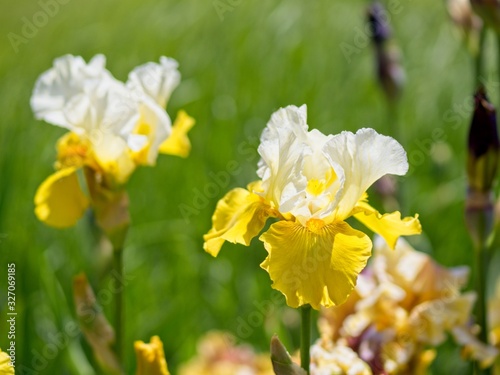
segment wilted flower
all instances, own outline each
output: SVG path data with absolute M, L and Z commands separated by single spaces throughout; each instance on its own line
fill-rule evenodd
M 269 356 L 265 354 L 256 354 L 251 347 L 243 345 L 236 346 L 234 337 L 226 333 L 213 331 L 209 333 L 202 338 L 199 343 L 197 356 L 179 368 L 179 375 L 210 375 L 214 374 L 221 375 L 272 375 L 273 372 Z
M 399 240 L 395 251 L 392 251 L 382 239 L 378 238 L 375 242 L 373 262 L 360 276 L 355 291 L 344 305 L 324 310 L 320 322 L 322 341 L 319 345 L 325 350 L 333 352 L 334 348 L 347 346 L 355 352 L 359 358 L 368 364 L 374 374 L 423 374 L 436 355 L 432 349 L 426 350 L 426 346 L 436 346 L 445 341 L 447 333 L 452 333 L 455 329 L 468 327 L 475 298 L 474 293 L 461 294 L 460 289 L 466 284 L 468 277 L 467 267 L 445 268 L 438 265 L 427 255 L 416 251 L 403 240 Z
M 4 352 L 0 349 L 0 375 L 15 375 L 14 368 L 11 363 L 11 359 L 8 354 Z
M 103 210 L 108 203 L 126 205 L 126 200 L 120 193 L 131 174 L 138 165 L 154 165 L 159 151 L 186 156 L 190 144 L 185 135 L 194 121 L 182 112 L 172 130 L 171 121 L 164 108 L 171 93 L 179 83 L 180 77 L 175 60 L 162 57 L 159 64 L 148 63 L 133 70 L 126 85 L 115 79 L 105 67 L 105 58 L 101 55 L 95 56 L 88 64 L 80 57 L 67 55 L 55 60 L 53 68 L 42 74 L 36 84 L 31 100 L 31 105 L 37 118 L 70 130 L 57 143 L 58 154 L 55 173 L 47 178 L 40 186 L 35 196 L 36 214 L 40 220 L 54 227 L 73 226 L 89 206 Z M 83 179 L 87 184 L 80 184 Z
M 410 235 L 420 233 L 421 229 L 417 216 L 402 219 L 399 212 L 382 215 L 367 203 L 366 189 L 378 179 L 388 173 L 401 175 L 407 172 L 408 165 L 405 151 L 399 143 L 390 137 L 380 135 L 372 129 L 361 129 L 355 134 L 346 131 L 334 136 L 323 134 L 316 129 L 309 131 L 306 119 L 306 107 L 289 106 L 274 113 L 262 135 L 258 151 L 261 156 L 257 173 L 261 180 L 250 184 L 247 189 L 235 188 L 220 200 L 212 218 L 213 227 L 205 236 L 204 249 L 214 256 L 218 254 L 222 245 L 226 241 L 247 245 L 263 228 L 267 219 L 271 217 L 278 219 L 260 238 L 269 255 L 261 265 L 270 275 L 274 287 L 286 296 L 288 305 L 294 307 L 309 304 L 314 308 L 342 304 L 352 290 L 358 275 L 365 266 L 371 252 L 372 242 L 366 234 L 351 227 L 344 221 L 352 215 L 374 231 L 380 233 L 392 247 L 400 235 Z
M 169 375 L 169 373 L 164 355 L 163 344 L 158 336 L 153 336 L 150 341 L 150 343 L 145 343 L 142 341 L 136 341 L 134 344 L 137 360 L 137 366 L 136 375 Z

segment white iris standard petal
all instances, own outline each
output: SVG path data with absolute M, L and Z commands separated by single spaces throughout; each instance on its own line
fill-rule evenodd
M 345 174 L 344 188 L 339 200 L 336 217 L 342 220 L 349 216 L 357 202 L 361 199 L 366 190 L 377 180 L 386 174 L 403 175 L 408 171 L 407 155 L 402 146 L 393 138 L 379 134 L 373 129 L 363 128 L 355 134 L 345 131 L 335 136 L 325 144 L 324 149 L 325 154 L 332 162 L 341 166 Z
M 310 218 L 317 218 L 322 219 L 331 216 L 343 185 L 344 173 L 340 165 L 325 156 L 323 147 L 333 137 L 325 135 L 317 130 L 308 131 L 306 106 L 299 107 L 291 106 L 279 110 L 273 114 L 261 138 L 261 144 L 258 151 L 262 158 L 259 163 L 258 175 L 262 178 L 263 195 L 267 200 L 272 201 L 281 213 L 294 215 L 304 225 Z
M 37 119 L 42 119 L 52 124 L 73 130 L 74 126 L 68 119 L 66 115 L 68 103 L 76 99 L 85 92 L 91 91 L 104 80 L 113 80 L 111 73 L 105 69 L 105 57 L 101 55 L 95 56 L 88 64 L 79 56 L 65 55 L 55 60 L 52 68 L 41 75 L 37 81 L 31 99 L 31 106 Z
M 153 99 L 159 105 L 163 108 L 165 108 L 171 94 L 180 82 L 181 76 L 178 70 L 178 64 L 176 60 L 162 56 L 159 63 L 149 62 L 135 68 L 129 75 L 127 85 L 129 88 L 139 100 L 145 95 Z

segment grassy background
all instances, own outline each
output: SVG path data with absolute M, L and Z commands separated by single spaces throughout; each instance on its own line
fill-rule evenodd
M 33 213 L 33 196 L 38 185 L 51 173 L 55 156 L 54 143 L 65 130 L 34 120 L 28 101 L 37 76 L 51 66 L 53 59 L 68 52 L 88 59 L 98 52 L 107 55 L 109 69 L 118 79 L 125 79 L 131 68 L 164 55 L 178 59 L 183 78 L 167 109 L 173 115 L 182 107 L 198 120 L 190 135 L 194 147 L 188 159 L 161 156 L 155 168 L 142 168 L 133 175 L 129 185 L 133 223 L 124 254 L 128 282 L 126 296 L 128 373 L 135 367 L 131 341 L 157 334 L 162 338 L 171 370 L 194 354 L 197 338 L 209 329 L 226 329 L 266 351 L 271 334 L 278 331 L 290 349 L 298 347 L 298 317 L 270 287 L 269 276 L 258 267 L 266 253 L 257 239 L 250 248 L 226 244 L 216 261 L 202 251 L 202 235 L 210 228 L 210 218 L 217 200 L 231 187 L 244 186 L 255 178 L 258 137 L 273 111 L 289 104 L 308 104 L 309 124 L 329 134 L 369 126 L 388 134 L 385 103 L 374 77 L 373 50 L 361 43 L 348 62 L 340 48 L 341 42 L 356 46 L 355 41 L 364 26 L 365 1 L 242 1 L 220 19 L 211 0 L 118 1 L 70 0 L 59 8 L 44 26 L 15 50 L 9 41 L 9 32 L 22 36 L 23 16 L 30 20 L 42 9 L 40 3 L 25 0 L 2 5 L 0 16 L 0 259 L 0 315 L 0 347 L 6 349 L 6 262 L 17 263 L 17 362 L 31 367 L 35 356 L 73 319 L 72 276 L 85 270 L 94 285 L 106 285 L 106 272 L 90 216 L 71 229 L 57 231 L 38 222 Z M 426 234 L 416 242 L 444 265 L 472 264 L 472 250 L 463 222 L 465 140 L 470 116 L 470 96 L 473 85 L 472 62 L 457 30 L 449 22 L 443 2 L 399 0 L 399 12 L 391 18 L 408 78 L 401 104 L 398 138 L 408 151 L 411 167 L 410 175 L 401 179 L 403 214 L 419 212 Z M 41 374 L 88 374 L 82 355 L 90 350 L 79 336 L 44 365 Z M 444 344 L 433 367 L 434 373 L 467 373 L 456 348 Z M 230 160 L 240 168 L 205 201 L 195 202 L 196 195 L 214 181 L 213 175 L 226 171 Z M 243 325 L 258 311 L 257 304 L 272 299 L 280 301 L 265 317 L 264 322 L 241 334 Z M 493 56 L 488 56 L 488 87 L 499 88 Z M 185 220 L 179 205 L 194 207 L 197 212 Z M 443 129 L 442 137 L 432 136 L 435 128 Z

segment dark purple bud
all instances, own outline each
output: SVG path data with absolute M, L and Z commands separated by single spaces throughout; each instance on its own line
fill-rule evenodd
M 382 4 L 378 2 L 374 2 L 368 9 L 368 20 L 370 27 L 372 40 L 373 40 L 375 44 L 379 45 L 389 39 L 391 35 L 391 29 L 388 23 L 388 14 Z
M 497 173 L 498 161 L 500 146 L 497 129 L 496 113 L 495 109 L 486 96 L 485 89 L 481 86 L 474 96 L 474 111 L 470 128 L 468 142 L 468 158 L 467 169 L 469 181 L 469 187 L 474 190 L 482 192 L 487 192 L 491 190 Z

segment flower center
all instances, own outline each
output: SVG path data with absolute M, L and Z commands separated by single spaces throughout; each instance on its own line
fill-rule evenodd
M 337 176 L 333 168 L 330 168 L 322 179 L 316 179 L 314 178 L 309 180 L 307 186 L 306 191 L 312 195 L 317 196 L 321 194 L 329 187 L 334 183 L 337 178 Z

